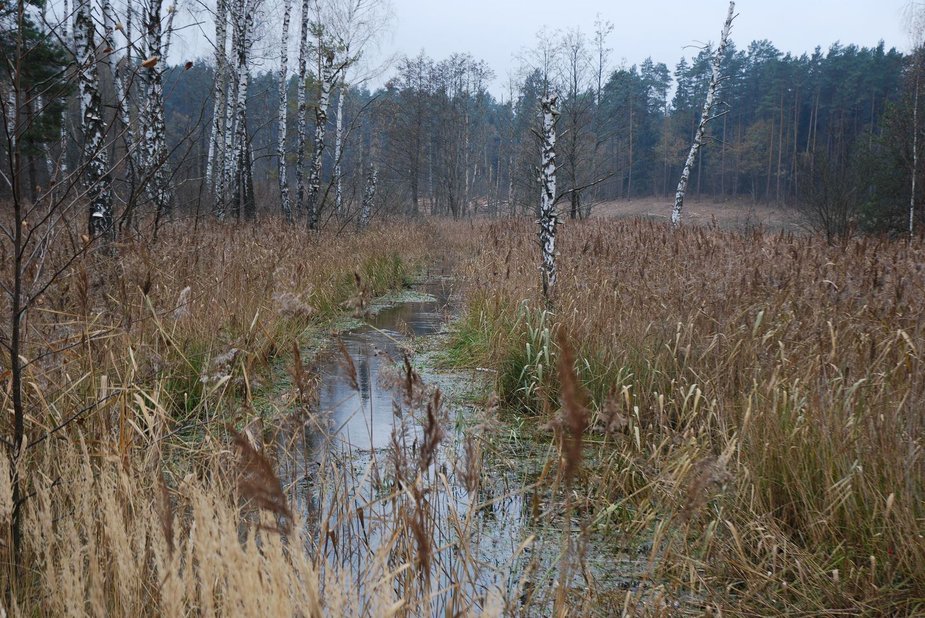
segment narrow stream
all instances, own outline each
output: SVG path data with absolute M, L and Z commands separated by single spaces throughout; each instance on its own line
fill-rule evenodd
M 326 566 L 351 579 L 361 598 L 369 595 L 360 588 L 363 581 L 374 581 L 386 565 L 402 563 L 429 564 L 426 576 L 409 577 L 408 587 L 427 579 L 430 591 L 456 590 L 467 602 L 481 607 L 494 590 L 506 598 L 540 591 L 520 579 L 531 568 L 540 586 L 552 588 L 560 555 L 561 524 L 550 521 L 547 514 L 554 511 L 545 492 L 534 488 L 539 473 L 512 451 L 507 457 L 492 456 L 475 464 L 477 483 L 472 482 L 471 448 L 482 428 L 473 424 L 478 412 L 461 397 L 482 379 L 469 373 L 450 373 L 436 370 L 433 354 L 444 344 L 453 301 L 450 282 L 438 281 L 425 284 L 396 304 L 386 306 L 368 318 L 364 326 L 340 335 L 339 342 L 320 354 L 315 369 L 320 379 L 317 414 L 281 440 L 280 472 L 284 483 L 312 530 Z M 429 405 L 434 410 L 442 430 L 441 446 L 429 463 L 422 463 Z M 433 594 L 431 610 L 440 615 L 453 605 L 452 594 Z M 414 531 L 415 521 L 422 522 L 431 546 L 424 551 Z M 603 576 L 614 568 L 610 557 L 598 568 L 590 568 Z M 435 390 L 450 394 L 436 400 Z M 404 362 L 415 369 L 410 379 Z M 628 581 L 621 576 L 617 585 L 624 588 Z M 574 586 L 583 585 L 576 574 Z M 523 543 L 533 534 L 533 543 Z

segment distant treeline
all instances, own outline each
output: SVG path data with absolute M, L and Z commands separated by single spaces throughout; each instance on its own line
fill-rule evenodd
M 492 70 L 465 54 L 437 62 L 423 55 L 402 60 L 385 87 L 375 91 L 350 87 L 344 110 L 352 147 L 344 148 L 345 177 L 354 194 L 362 190 L 362 165 L 377 164 L 394 207 L 412 211 L 429 210 L 462 216 L 475 209 L 531 211 L 537 205 L 538 142 L 536 136 L 538 102 L 548 80 L 557 82 L 561 97 L 559 183 L 566 193 L 578 187 L 576 204 L 584 214 L 598 201 L 672 194 L 700 114 L 709 75 L 710 49 L 703 49 L 691 62 L 683 58 L 673 70 L 648 58 L 639 65 L 615 69 L 598 80 L 590 46 L 586 57 L 571 63 L 574 48 L 563 45 L 563 60 L 547 71 L 528 67 L 501 101 L 488 91 Z M 691 195 L 794 204 L 806 197 L 816 161 L 865 157 L 881 161 L 878 206 L 888 208 L 891 197 L 899 214 L 908 198 L 900 197 L 911 167 L 911 126 L 904 128 L 909 104 L 903 96 L 910 59 L 894 49 L 836 45 L 804 56 L 784 54 L 767 41 L 756 41 L 743 51 L 732 47 L 726 57 L 718 118 L 710 124 L 709 139 L 692 176 Z M 257 193 L 274 200 L 277 89 L 275 73 L 255 76 L 249 108 L 256 183 L 267 185 Z M 167 109 L 175 143 L 188 134 L 193 123 L 209 126 L 211 70 L 206 66 L 168 76 Z M 207 135 L 203 131 L 196 165 L 203 166 Z M 294 145 L 296 105 L 291 105 L 289 127 Z M 297 84 L 290 82 L 292 102 Z

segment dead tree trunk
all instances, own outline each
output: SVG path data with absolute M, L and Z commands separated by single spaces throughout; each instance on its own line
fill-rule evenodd
M 556 125 L 559 114 L 557 95 L 553 93 L 544 97 L 541 102 L 543 119 L 543 137 L 541 173 L 540 180 L 542 187 L 539 224 L 540 228 L 539 238 L 542 251 L 542 280 L 544 297 L 548 299 L 555 285 L 557 276 L 555 247 L 558 218 L 556 211 Z
M 692 169 L 703 143 L 707 126 L 710 121 L 714 119 L 713 110 L 719 85 L 722 79 L 721 70 L 727 47 L 734 17 L 735 2 L 730 2 L 727 18 L 721 36 L 720 42 L 714 54 L 712 65 L 712 74 L 702 115 L 695 136 L 678 185 L 671 220 L 674 227 L 680 226 L 684 199 L 686 194 Z

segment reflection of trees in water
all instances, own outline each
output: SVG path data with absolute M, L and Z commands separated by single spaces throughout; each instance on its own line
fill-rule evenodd
M 363 354 L 359 359 L 357 364 L 358 366 L 357 377 L 361 400 L 365 404 L 369 402 L 371 398 L 371 389 L 372 385 L 370 367 L 370 351 L 369 346 L 364 346 Z

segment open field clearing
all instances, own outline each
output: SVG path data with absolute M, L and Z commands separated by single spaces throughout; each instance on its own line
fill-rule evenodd
M 689 200 L 687 215 L 691 224 L 702 226 L 717 226 L 723 229 L 746 230 L 757 227 L 772 232 L 784 230 L 803 234 L 807 231 L 799 211 L 791 207 L 781 207 L 764 204 L 756 204 L 738 200 L 730 201 L 718 201 L 707 198 Z M 629 219 L 649 219 L 659 222 L 669 222 L 674 198 L 655 199 L 637 199 L 604 202 L 594 205 L 591 216 L 598 217 Z

